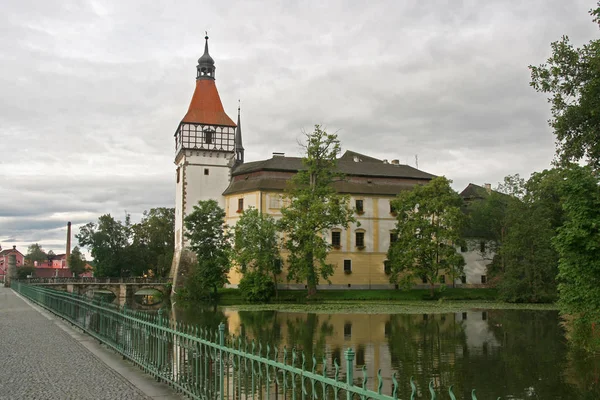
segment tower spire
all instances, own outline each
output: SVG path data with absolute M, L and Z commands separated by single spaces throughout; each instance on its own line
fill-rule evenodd
M 241 119 L 240 114 L 240 100 L 238 100 L 238 115 L 236 132 L 235 141 L 235 149 L 234 149 L 236 157 L 236 162 L 240 163 L 244 163 L 244 149 L 242 143 Z
M 208 41 L 209 37 L 206 31 L 204 54 L 198 59 L 197 72 L 197 80 L 202 79 L 215 79 L 215 64 L 214 59 L 210 56 L 208 46 Z

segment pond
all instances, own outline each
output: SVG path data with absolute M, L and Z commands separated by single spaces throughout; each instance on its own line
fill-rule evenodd
M 215 329 L 221 322 L 225 323 L 229 334 L 244 336 L 281 349 L 285 346 L 304 351 L 309 361 L 314 355 L 320 363 L 324 359 L 330 369 L 334 359 L 344 363 L 344 352 L 349 346 L 356 352 L 354 377 L 362 376 L 362 367 L 366 366 L 369 389 L 373 389 L 378 367 L 384 379 L 384 393 L 390 393 L 392 374 L 396 373 L 400 386 L 400 398 L 410 398 L 409 378 L 413 376 L 422 396 L 430 379 L 446 393 L 449 386 L 454 384 L 454 391 L 459 399 L 470 399 L 470 390 L 475 387 L 478 399 L 552 399 L 600 399 L 600 358 L 578 354 L 569 347 L 556 310 L 497 309 L 467 309 L 457 312 L 433 313 L 334 313 L 293 312 L 261 309 L 257 311 L 223 307 L 214 309 L 199 308 L 173 311 L 178 321 Z

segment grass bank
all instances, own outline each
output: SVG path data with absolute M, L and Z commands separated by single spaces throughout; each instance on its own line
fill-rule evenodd
M 434 302 L 441 301 L 495 301 L 497 297 L 497 290 L 489 288 L 483 289 L 457 288 L 447 288 L 443 290 L 436 290 L 434 297 L 432 298 L 428 289 L 396 290 L 328 290 L 320 291 L 310 299 L 306 299 L 306 290 L 280 290 L 277 299 L 272 299 L 271 304 L 315 304 L 335 302 L 399 302 L 414 301 Z M 219 293 L 219 305 L 241 305 L 246 304 L 238 289 L 222 289 Z

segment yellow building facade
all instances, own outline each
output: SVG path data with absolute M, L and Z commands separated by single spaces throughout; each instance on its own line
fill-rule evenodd
M 348 151 L 338 161 L 338 167 L 345 176 L 345 180 L 334 184 L 337 191 L 350 196 L 350 206 L 354 209 L 357 222 L 350 225 L 348 229 L 340 228 L 325 232 L 332 247 L 327 262 L 335 266 L 333 275 L 329 279 L 331 283 L 321 281 L 317 289 L 372 289 L 395 288 L 390 282 L 385 266 L 386 256 L 390 243 L 394 240 L 396 219 L 390 203 L 401 190 L 410 190 L 414 185 L 427 183 L 434 176 L 408 166 L 377 159 Z M 288 181 L 302 166 L 301 158 L 276 155 L 271 159 L 242 164 L 233 169 L 230 185 L 224 192 L 226 217 L 226 223 L 233 227 L 245 209 L 254 208 L 277 219 L 281 218 L 281 208 L 285 206 L 284 191 Z M 286 257 L 283 253 L 284 271 L 280 277 L 279 287 L 290 289 L 305 289 L 304 283 L 286 281 Z M 242 276 L 234 269 L 230 275 L 230 286 L 236 287 Z

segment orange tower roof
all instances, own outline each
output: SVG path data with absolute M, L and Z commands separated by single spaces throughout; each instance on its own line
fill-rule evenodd
M 237 126 L 225 112 L 214 80 L 212 79 L 198 79 L 196 82 L 196 87 L 188 110 L 185 116 L 183 117 L 182 122 L 235 127 Z

